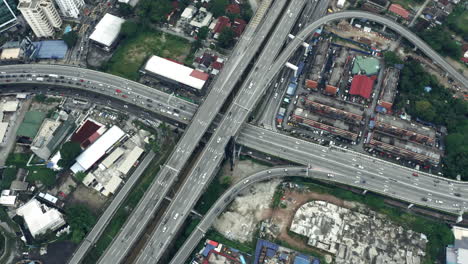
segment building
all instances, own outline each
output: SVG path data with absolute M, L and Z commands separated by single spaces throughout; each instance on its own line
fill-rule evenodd
M 89 169 L 95 163 L 116 143 L 126 134 L 119 127 L 113 126 L 108 130 L 100 137 L 88 148 L 76 158 L 76 162 L 71 168 L 71 172 L 76 173 L 81 171 L 83 172 Z
M 352 69 L 352 74 L 361 74 L 366 75 L 368 76 L 377 74 L 379 72 L 380 66 L 379 60 L 377 58 L 360 56 L 356 56 Z
M 338 0 L 337 3 L 337 7 L 341 9 L 343 8 L 346 2 L 346 0 Z
M 212 30 L 214 34 L 214 38 L 217 39 L 221 31 L 226 27 L 231 27 L 231 23 L 229 18 L 225 16 L 221 16 L 220 18 L 219 16 Z
M 60 145 L 75 127 L 74 121 L 70 116 L 67 120 L 63 121 L 48 119 L 45 120 L 42 125 L 32 143 L 30 148 L 36 155 L 42 159 L 47 160 L 52 155 L 54 151 L 58 149 Z
M 389 113 L 391 113 L 394 100 L 396 95 L 398 83 L 399 74 L 399 70 L 395 68 L 391 67 L 385 70 L 385 73 L 384 78 L 382 82 L 382 87 L 383 87 L 380 98 L 379 97 L 378 105 L 382 107 L 382 110 L 385 109 L 384 112 Z M 378 111 L 381 112 L 383 111 Z
M 190 21 L 190 25 L 194 27 L 199 28 L 207 26 L 209 26 L 209 25 L 212 20 L 213 15 L 209 12 L 203 7 L 202 6 L 199 10 L 198 14 Z
M 410 12 L 401 6 L 402 5 L 396 4 L 391 4 L 388 10 L 390 12 L 398 16 L 404 18 L 402 19 L 408 20 L 410 16 Z
M 468 229 L 463 227 L 453 226 L 452 230 L 454 235 L 455 239 L 454 245 L 449 245 L 446 249 L 446 264 L 464 264 L 468 263 Z
M 121 172 L 124 175 L 126 175 L 134 165 L 141 155 L 143 154 L 144 150 L 141 148 L 137 146 L 135 146 L 132 151 L 128 154 L 117 169 L 117 171 Z
M 35 34 L 37 38 L 46 37 L 52 37 L 55 33 L 54 29 L 60 28 L 62 24 L 62 21 L 52 1 L 50 0 L 19 0 L 18 8 L 29 25 Z
M 9 123 L 7 122 L 0 122 L 0 144 L 2 144 L 7 131 L 9 126 Z
M 93 32 L 90 36 L 91 40 L 106 51 L 110 51 L 113 46 L 115 45 L 118 38 L 121 27 L 125 20 L 116 16 L 106 13 L 96 26 Z
M 36 49 L 34 56 L 34 58 L 39 59 L 63 59 L 65 56 L 68 50 L 68 46 L 66 44 L 63 40 L 44 40 L 46 41 L 34 42 Z
M 63 16 L 68 17 L 74 18 L 78 18 L 80 16 L 80 12 L 83 7 L 85 4 L 83 0 L 55 0 Z
M 190 5 L 186 7 L 182 13 L 180 18 L 180 22 L 184 23 L 188 23 L 190 22 L 197 11 L 197 8 L 194 6 Z
M 183 65 L 183 64 L 167 59 L 156 56 L 152 56 L 146 63 L 142 72 L 154 75 L 159 78 L 170 83 L 173 83 L 193 90 L 197 92 L 201 91 L 209 77 L 207 73 L 202 72 Z
M 13 207 L 16 205 L 17 197 L 16 195 L 12 194 L 12 191 L 10 190 L 2 190 L 0 197 L 0 205 L 5 206 Z
M 48 231 L 54 231 L 66 224 L 62 214 L 58 210 L 54 208 L 50 208 L 35 199 L 31 199 L 31 200 L 21 207 L 16 210 L 16 213 L 24 218 L 24 221 L 30 232 L 33 237 L 37 237 L 39 235 L 44 234 Z
M 17 24 L 18 22 L 16 14 L 17 12 L 16 5 L 14 0 L 0 0 L 0 33 L 4 31 L 9 29 Z
M 106 128 L 105 126 L 93 120 L 89 119 L 87 119 L 77 130 L 72 136 L 69 141 L 71 141 L 79 143 L 82 148 L 86 148 L 90 145 L 105 132 Z
M 351 84 L 351 88 L 349 93 L 352 95 L 358 95 L 364 98 L 369 99 L 373 88 L 374 82 L 373 78 L 368 77 L 364 75 L 355 75 L 353 79 Z
M 0 56 L 0 60 L 14 63 L 22 60 L 26 60 L 34 58 L 37 52 L 37 48 L 33 42 L 31 42 L 27 37 L 20 41 L 9 41 L 4 43 L 0 48 L 2 50 Z

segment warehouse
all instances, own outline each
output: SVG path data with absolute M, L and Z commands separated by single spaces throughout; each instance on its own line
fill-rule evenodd
M 152 56 L 145 65 L 142 71 L 144 74 L 148 73 L 154 75 L 159 78 L 170 83 L 181 85 L 186 88 L 193 90 L 196 92 L 200 92 L 203 88 L 209 76 L 208 74 L 188 67 L 174 61 L 160 57 L 156 56 Z
M 106 151 L 110 148 L 122 138 L 126 134 L 118 126 L 113 126 L 94 142 L 93 144 L 77 157 L 76 162 L 71 168 L 72 172 L 76 173 L 80 171 L 85 171 L 87 170 L 106 153 Z
M 120 32 L 121 27 L 125 20 L 116 16 L 107 13 L 104 16 L 96 26 L 95 29 L 89 38 L 106 51 L 110 51 L 115 44 Z

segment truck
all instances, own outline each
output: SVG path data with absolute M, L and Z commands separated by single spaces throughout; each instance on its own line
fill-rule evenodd
M 40 82 L 44 81 L 44 78 L 42 77 L 37 77 L 36 80 L 38 81 L 42 81 Z
M 60 77 L 56 74 L 50 74 L 47 76 L 54 78 L 58 78 Z
M 286 111 L 286 109 L 282 107 L 279 109 L 278 115 L 283 116 L 283 118 Z

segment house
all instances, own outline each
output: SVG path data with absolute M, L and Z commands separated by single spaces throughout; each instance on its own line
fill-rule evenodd
M 236 18 L 233 23 L 231 28 L 232 28 L 238 38 L 239 38 L 245 29 L 247 24 L 244 20 Z
M 388 10 L 390 12 L 398 16 L 404 18 L 402 19 L 408 20 L 410 16 L 410 12 L 401 6 L 402 5 L 396 4 L 391 4 Z
M 216 40 L 220 32 L 226 27 L 231 27 L 231 23 L 229 18 L 225 16 L 222 16 L 218 18 L 216 23 L 212 31 L 215 34 L 214 37 Z

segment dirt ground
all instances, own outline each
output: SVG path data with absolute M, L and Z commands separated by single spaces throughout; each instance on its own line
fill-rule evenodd
M 303 242 L 287 234 L 295 213 L 299 207 L 312 200 L 320 200 L 329 202 L 342 207 L 350 209 L 355 208 L 357 204 L 336 198 L 336 197 L 331 195 L 312 192 L 299 192 L 289 189 L 284 193 L 283 200 L 286 205 L 286 208 L 279 208 L 272 210 L 270 216 L 273 224 L 277 225 L 280 231 L 276 238 L 285 242 L 299 249 L 314 251 L 324 254 L 322 252 L 318 251 L 314 248 L 308 246 Z
M 225 163 L 227 164 L 222 168 L 222 173 L 223 177 L 227 177 L 225 176 L 231 177 L 232 181 L 232 185 L 246 177 L 251 175 L 254 173 L 264 170 L 268 168 L 267 166 L 256 163 L 250 160 L 237 160 L 234 167 L 233 171 L 230 170 L 230 166 L 229 163 Z
M 102 210 L 102 208 L 105 204 L 107 202 L 107 198 L 98 192 L 93 189 L 85 187 L 84 185 L 80 184 L 72 194 L 69 198 L 69 204 L 84 204 L 88 205 L 91 210 L 96 214 L 100 214 Z

